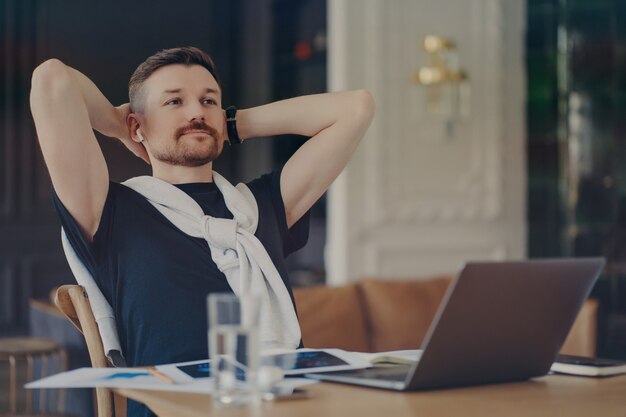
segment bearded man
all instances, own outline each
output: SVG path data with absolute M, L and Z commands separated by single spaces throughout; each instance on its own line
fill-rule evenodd
M 114 107 L 85 75 L 54 58 L 43 63 L 32 74 L 31 107 L 42 152 L 52 180 L 53 198 L 71 251 L 93 279 L 114 313 L 116 329 L 127 366 L 142 366 L 207 358 L 206 295 L 215 292 L 241 291 L 245 287 L 266 289 L 269 310 L 261 316 L 265 323 L 267 346 L 294 347 L 301 345 L 293 297 L 284 258 L 304 245 L 308 238 L 308 211 L 341 172 L 365 133 L 375 112 L 372 96 L 366 91 L 349 91 L 298 97 L 247 109 L 222 109 L 222 93 L 214 64 L 207 54 L 193 47 L 162 50 L 140 64 L 129 81 L 129 103 Z M 260 137 L 294 133 L 310 137 L 283 167 L 236 188 L 211 169 L 227 141 L 233 144 Z M 130 151 L 151 165 L 152 175 L 120 184 L 110 181 L 107 166 L 93 130 L 121 141 Z M 147 409 L 129 408 L 129 415 L 142 415 Z M 244 269 L 252 277 L 242 277 Z

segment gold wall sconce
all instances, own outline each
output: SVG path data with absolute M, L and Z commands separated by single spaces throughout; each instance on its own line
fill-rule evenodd
M 467 75 L 460 67 L 455 45 L 452 40 L 439 36 L 429 35 L 423 39 L 423 49 L 427 52 L 428 62 L 413 74 L 412 80 L 425 88 L 425 95 L 426 113 L 443 116 L 445 120 L 448 137 L 452 136 L 454 132 L 454 126 L 461 120 L 469 117 L 469 84 Z

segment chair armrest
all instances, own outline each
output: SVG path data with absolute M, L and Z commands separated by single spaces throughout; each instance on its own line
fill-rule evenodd
M 80 286 L 74 285 L 63 285 L 57 289 L 54 299 L 54 303 L 57 307 L 70 322 L 82 333 L 83 333 L 82 327 L 77 313 L 70 295 L 70 290 Z

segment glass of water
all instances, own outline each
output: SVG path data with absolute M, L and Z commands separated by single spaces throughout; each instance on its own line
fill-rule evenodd
M 228 405 L 244 405 L 258 402 L 261 398 L 257 381 L 259 365 L 259 337 L 258 333 L 260 310 L 260 297 L 250 294 L 246 294 L 239 297 L 228 293 L 214 293 L 207 296 L 208 312 L 208 331 L 209 351 L 211 362 L 211 375 L 214 379 L 215 389 L 213 395 L 214 403 Z

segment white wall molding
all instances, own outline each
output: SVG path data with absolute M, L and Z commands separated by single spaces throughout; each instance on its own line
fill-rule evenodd
M 523 73 L 523 5 L 503 0 L 395 0 L 393 8 L 384 0 L 341 0 L 329 2 L 330 77 L 332 90 L 368 88 L 377 101 L 377 114 L 367 134 L 346 170 L 332 187 L 329 197 L 329 236 L 327 262 L 329 282 L 339 284 L 366 275 L 418 276 L 422 272 L 451 268 L 463 257 L 484 256 L 494 259 L 525 256 L 525 238 L 525 191 L 519 178 L 524 176 L 523 135 Z M 410 81 L 411 74 L 427 61 L 419 42 L 428 34 L 447 36 L 457 43 L 460 66 L 469 73 L 470 97 L 470 118 L 457 123 L 450 138 L 441 116 L 425 113 L 424 89 Z M 405 251 L 388 251 L 389 244 L 380 242 L 380 236 L 385 236 L 392 230 L 399 246 L 412 249 Z M 425 232 L 434 233 L 441 242 L 431 250 Z M 457 230 L 464 230 L 464 243 L 460 246 Z

